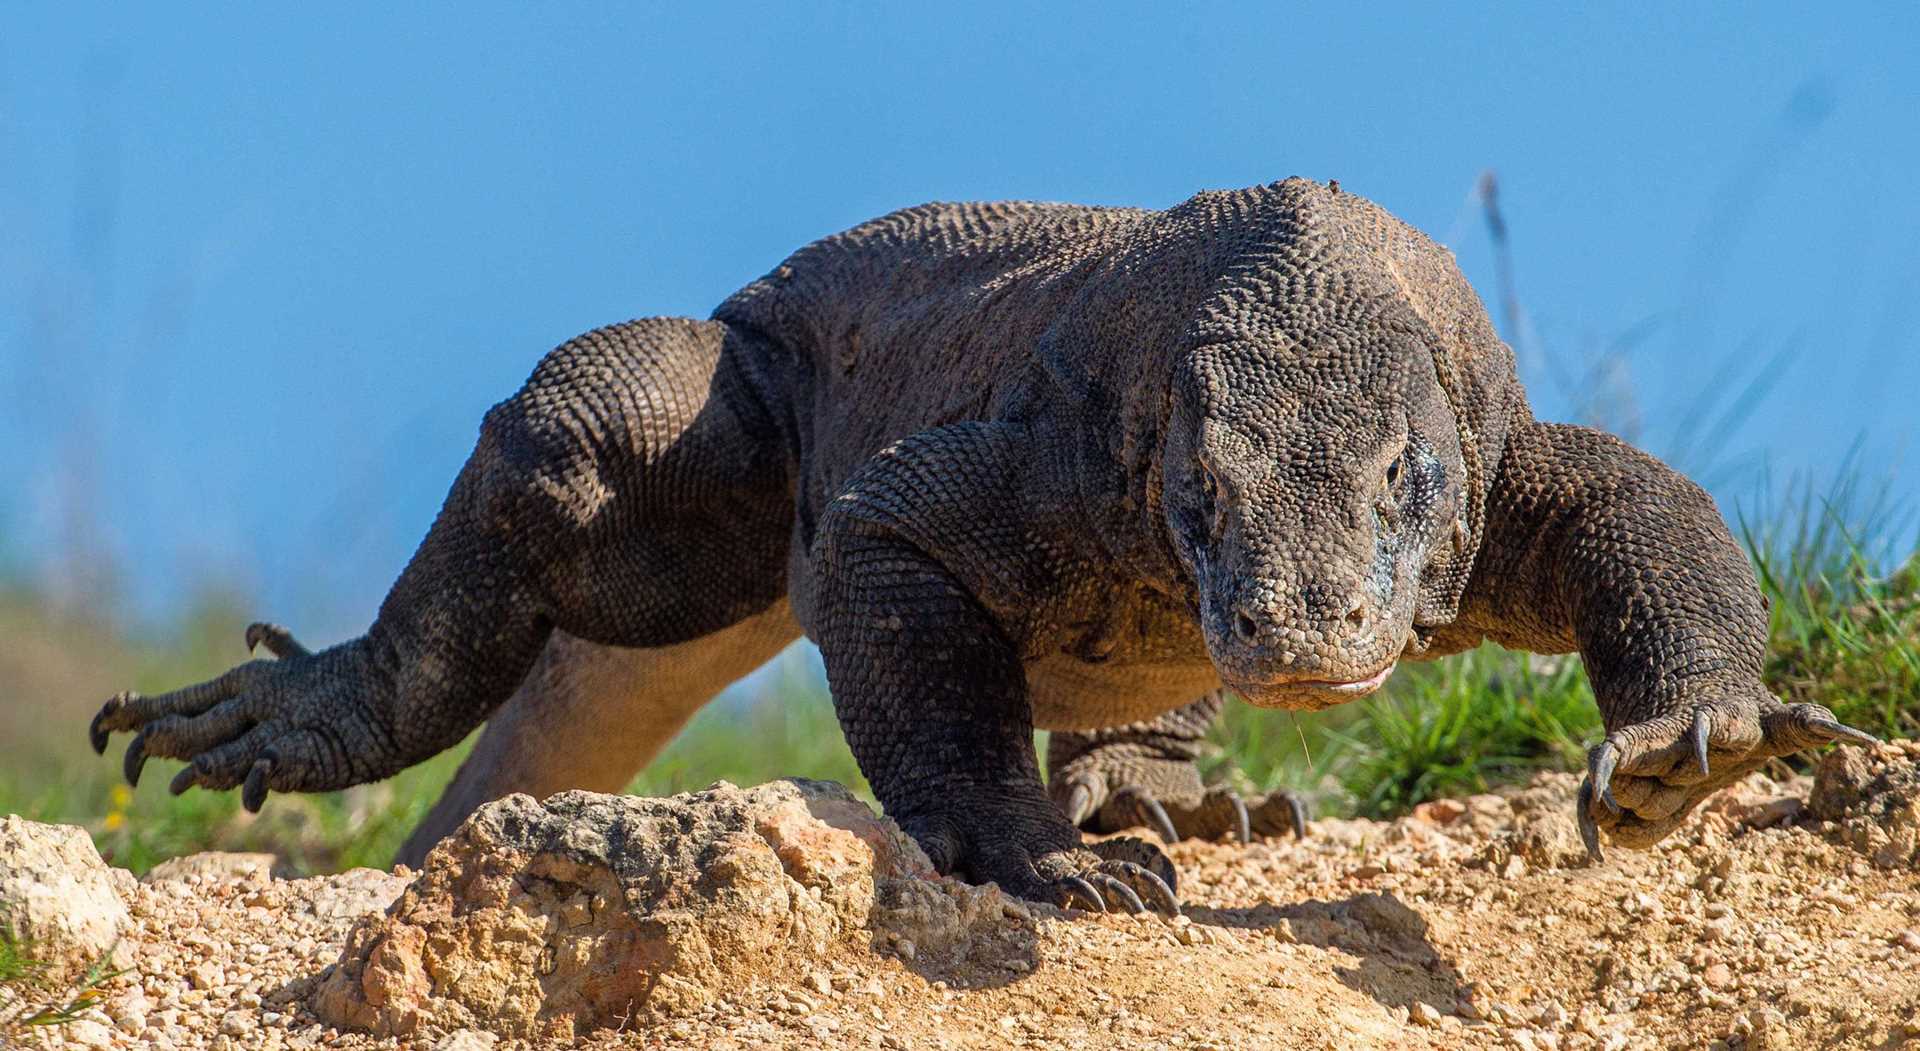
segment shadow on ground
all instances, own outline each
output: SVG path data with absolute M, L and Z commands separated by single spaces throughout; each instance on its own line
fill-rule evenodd
M 1341 982 L 1387 1006 L 1405 1009 L 1417 1001 L 1447 1007 L 1466 994 L 1462 973 L 1431 943 L 1427 921 L 1393 894 L 1368 892 L 1333 901 L 1310 900 L 1283 905 L 1266 904 L 1244 909 L 1189 908 L 1184 911 L 1197 923 L 1271 933 L 1284 922 L 1296 942 L 1339 951 L 1355 958 L 1353 965 L 1335 965 L 1334 972 Z

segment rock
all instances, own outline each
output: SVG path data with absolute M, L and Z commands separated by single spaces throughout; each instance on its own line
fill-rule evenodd
M 358 867 L 335 875 L 299 881 L 293 889 L 294 893 L 306 901 L 308 911 L 322 919 L 346 919 L 387 910 L 410 884 L 408 879 L 390 873 Z
M 108 1049 L 114 1046 L 112 1033 L 108 1026 L 96 1021 L 84 1018 L 66 1023 L 61 1027 L 60 1031 L 68 1045 L 94 1049 Z
M 1809 789 L 1805 777 L 1796 777 L 1783 784 L 1772 781 L 1765 774 L 1756 772 L 1730 785 L 1706 801 L 1699 810 L 1702 815 L 1720 815 L 1733 825 L 1749 828 L 1770 828 L 1797 820 L 1806 807 L 1804 799 Z
M 261 886 L 286 872 L 277 855 L 265 853 L 204 852 L 172 858 L 158 863 L 140 881 L 149 884 L 172 880 L 184 880 L 196 876 L 223 883 L 236 883 L 246 886 Z
M 1449 825 L 1468 812 L 1465 803 L 1452 799 L 1443 799 L 1420 803 L 1413 808 L 1412 817 L 1439 825 Z
M 1896 742 L 1868 748 L 1846 747 L 1831 749 L 1816 768 L 1808 808 L 1816 818 L 1841 824 L 1845 832 L 1842 838 L 1870 856 L 1874 864 L 1883 868 L 1920 868 L 1920 743 Z
M 4 920 L 17 935 L 32 943 L 32 954 L 48 966 L 48 979 L 59 981 L 84 973 L 87 968 L 110 955 L 113 966 L 126 966 L 131 955 L 117 947 L 121 931 L 130 920 L 121 892 L 131 893 L 135 885 L 128 872 L 107 868 L 86 832 L 78 827 L 40 824 L 15 816 L 0 818 L 0 904 L 5 910 Z
M 1409 1010 L 1410 1020 L 1416 1024 L 1429 1027 L 1436 1027 L 1440 1025 L 1442 1016 L 1440 1012 L 1431 1005 L 1423 1001 L 1414 1001 Z
M 135 985 L 109 1002 L 107 1009 L 109 1016 L 122 1031 L 136 1036 L 145 1029 L 152 1005 L 150 1000 L 139 986 Z
M 218 963 L 212 960 L 204 960 L 191 968 L 187 974 L 193 989 L 208 990 L 225 985 L 225 972 Z
M 1007 926 L 1002 904 L 1006 900 L 997 887 L 978 887 L 954 881 L 884 880 L 876 885 L 870 920 L 872 927 L 895 937 L 895 948 L 903 958 L 922 961 L 922 970 L 963 960 L 981 938 Z
M 1739 1027 L 1745 1030 L 1745 1046 L 1752 1051 L 1786 1051 L 1796 1045 L 1784 1014 L 1770 1007 L 1756 1005 L 1740 1020 L 1746 1024 Z
M 892 943 L 898 954 L 930 966 L 968 951 L 975 940 L 1014 929 L 998 890 L 932 880 L 931 866 L 915 843 L 836 784 L 791 779 L 744 790 L 722 782 L 702 791 L 659 800 L 568 791 L 541 802 L 518 794 L 483 807 L 431 853 L 419 877 L 383 915 L 362 918 L 309 1002 L 327 1024 L 390 1036 L 408 1036 L 429 1025 L 442 1030 L 473 1028 L 522 1039 L 568 1040 L 593 1029 L 688 1014 L 713 1004 L 722 993 L 768 978 L 797 988 L 833 944 Z

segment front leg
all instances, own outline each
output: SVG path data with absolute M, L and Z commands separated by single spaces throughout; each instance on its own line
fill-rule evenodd
M 1025 619 L 1049 584 L 1051 558 L 1027 523 L 1021 472 L 1035 459 L 1024 430 L 1010 425 L 973 423 L 938 428 L 895 443 L 855 474 L 823 514 L 812 552 L 815 591 L 806 622 L 820 646 L 837 713 L 852 751 L 888 814 L 922 846 L 939 871 L 997 883 L 1011 894 L 1064 906 L 1177 909 L 1172 866 L 1157 850 L 1137 840 L 1101 844 L 1096 854 L 1046 794 L 1038 771 L 1022 656 L 1015 640 L 1025 634 Z
M 1487 533 L 1461 619 L 1506 646 L 1544 652 L 1581 652 L 1608 734 L 1591 752 L 1578 812 L 1583 838 L 1597 858 L 1602 828 L 1614 843 L 1646 847 L 1673 831 L 1700 800 L 1778 756 L 1834 741 L 1873 741 L 1816 704 L 1783 705 L 1762 684 L 1761 670 L 1767 638 L 1767 609 L 1748 562 L 1705 491 L 1655 459 L 1597 430 L 1527 420 L 1514 426 L 1488 504 Z
M 257 624 L 247 637 L 282 658 L 249 662 L 212 681 L 159 695 L 122 694 L 108 701 L 89 727 L 93 747 L 104 751 L 112 732 L 132 732 L 124 763 L 130 781 L 153 755 L 190 761 L 173 782 L 173 791 L 243 787 L 243 803 L 257 810 L 269 791 L 325 791 L 384 778 L 457 742 L 515 690 L 556 627 L 588 642 L 637 647 L 666 646 L 713 633 L 767 608 L 781 596 L 792 512 L 783 448 L 752 381 L 764 351 L 755 337 L 717 323 L 663 318 L 629 322 L 588 333 L 548 353 L 520 391 L 488 412 L 475 450 L 453 485 L 442 510 L 363 637 L 309 654 L 283 629 Z
M 1225 691 L 1215 691 L 1195 702 L 1149 720 L 1086 732 L 1054 731 L 1048 741 L 1049 791 L 1074 823 L 1097 833 L 1146 825 L 1168 843 L 1184 837 L 1221 840 L 1231 834 L 1246 844 L 1254 834 L 1305 836 L 1307 811 L 1301 798 L 1282 790 L 1247 799 L 1225 786 L 1204 784 L 1197 763 L 1208 751 L 1207 733 L 1225 708 Z

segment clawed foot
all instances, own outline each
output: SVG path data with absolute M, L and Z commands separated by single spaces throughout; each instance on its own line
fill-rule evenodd
M 1150 829 L 1164 842 L 1171 843 L 1183 838 L 1218 840 L 1232 835 L 1243 843 L 1250 843 L 1254 834 L 1273 836 L 1289 832 L 1297 838 L 1305 836 L 1308 816 L 1303 801 L 1289 792 L 1277 791 L 1247 799 L 1228 788 L 1219 786 L 1158 796 L 1140 785 L 1128 784 L 1106 792 L 1103 782 L 1092 778 L 1074 778 L 1067 786 L 1063 808 L 1074 825 L 1102 832 L 1141 826 Z
M 1007 894 L 1064 908 L 1135 913 L 1156 910 L 1172 916 L 1178 913 L 1177 878 L 1173 864 L 1158 848 L 1141 839 L 1126 836 L 1084 845 L 1079 831 L 1067 824 L 1044 799 L 1033 799 L 1030 807 L 999 798 L 990 806 L 957 806 L 945 813 L 901 820 L 902 827 L 922 846 L 938 872 L 957 875 L 976 883 L 996 882 Z
M 1614 731 L 1589 753 L 1589 772 L 1578 793 L 1577 818 L 1585 848 L 1596 861 L 1602 860 L 1601 831 L 1613 842 L 1630 847 L 1648 847 L 1675 829 L 1698 802 L 1774 758 L 1833 742 L 1871 744 L 1878 740 L 1871 735 L 1840 723 L 1829 709 L 1813 704 L 1786 705 L 1767 695 L 1763 700 L 1741 699 L 1706 703 Z
M 1053 877 L 1033 894 L 1016 891 L 1020 896 L 1041 899 L 1062 908 L 1074 907 L 1096 912 L 1120 912 L 1136 914 L 1152 910 L 1171 916 L 1179 914 L 1179 904 L 1174 889 L 1177 879 L 1171 862 L 1156 848 L 1140 840 L 1124 837 L 1093 844 L 1085 850 L 1067 851 L 1042 858 L 1036 868 L 1043 874 L 1059 871 L 1064 873 Z
M 262 645 L 280 659 L 249 661 L 208 682 L 151 697 L 127 691 L 108 700 L 89 725 L 89 740 L 96 753 L 105 753 L 112 732 L 133 732 L 122 763 L 127 783 L 137 785 L 147 760 L 153 756 L 190 761 L 169 784 L 176 796 L 194 786 L 217 791 L 242 786 L 242 805 L 257 813 L 270 791 L 321 791 L 354 783 L 356 766 L 371 757 L 350 755 L 346 742 L 371 738 L 355 730 L 357 705 L 340 703 L 333 693 L 352 693 L 360 682 L 347 666 L 353 655 L 345 647 L 315 656 L 281 626 L 256 622 L 245 631 L 249 650 Z

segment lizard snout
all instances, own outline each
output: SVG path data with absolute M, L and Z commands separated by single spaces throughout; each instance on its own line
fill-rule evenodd
M 1360 681 L 1378 671 L 1380 662 L 1370 641 L 1377 618 L 1372 597 L 1362 589 L 1348 590 L 1312 584 L 1291 596 L 1281 596 L 1268 589 L 1257 589 L 1229 603 L 1207 633 L 1213 662 L 1228 682 L 1243 685 Z

